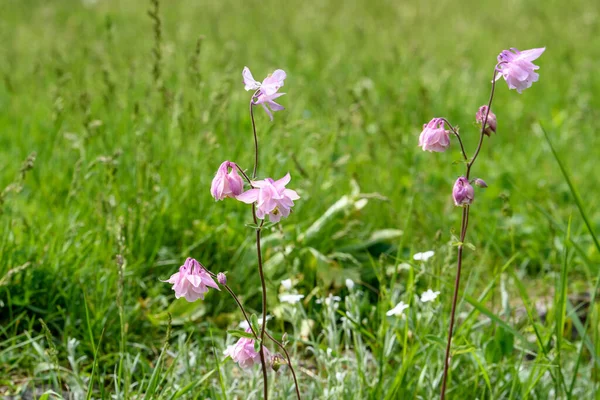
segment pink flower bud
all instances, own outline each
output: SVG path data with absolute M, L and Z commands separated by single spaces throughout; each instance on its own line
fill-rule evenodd
M 464 176 L 460 176 L 457 180 L 454 185 L 452 195 L 456 206 L 468 205 L 472 203 L 474 198 L 474 190 L 468 180 Z
M 485 135 L 490 136 L 492 132 L 496 133 L 497 124 L 496 115 L 490 110 L 489 114 L 488 114 L 486 126 L 484 130 Z M 479 108 L 476 114 L 476 121 L 481 125 L 483 124 L 485 119 L 488 108 L 488 105 L 484 105 Z
M 217 275 L 217 280 L 221 285 L 225 285 L 227 284 L 227 280 L 226 276 L 223 272 L 219 272 Z
M 441 118 L 434 118 L 427 124 L 423 125 L 423 130 L 420 135 L 418 144 L 424 151 L 437 152 L 444 152 L 449 147 L 450 143 L 449 132 L 445 128 L 445 121 Z
M 485 181 L 479 178 L 477 178 L 474 180 L 474 184 L 479 187 L 483 188 L 487 188 L 488 186 Z
M 243 181 L 241 177 L 238 173 L 236 164 L 225 160 L 220 166 L 211 184 L 211 195 L 217 200 L 222 200 L 228 197 L 234 198 L 243 192 Z

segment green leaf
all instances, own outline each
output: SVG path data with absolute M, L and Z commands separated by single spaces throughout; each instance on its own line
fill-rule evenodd
M 227 330 L 227 333 L 235 337 L 253 339 L 255 339 L 254 335 L 251 333 L 247 332 L 243 330 L 233 329 L 235 330 Z

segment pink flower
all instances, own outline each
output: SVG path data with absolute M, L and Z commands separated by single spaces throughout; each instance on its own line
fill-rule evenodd
M 418 145 L 423 148 L 424 151 L 437 152 L 444 152 L 449 147 L 450 143 L 449 132 L 445 128 L 445 121 L 441 118 L 434 118 L 427 124 L 423 125 L 423 130 L 420 135 Z
M 457 179 L 453 188 L 453 193 L 452 193 L 455 205 L 457 206 L 468 205 L 472 203 L 474 198 L 474 189 L 469 182 L 463 175 Z
M 252 339 L 242 337 L 233 345 L 228 346 L 224 353 L 227 357 L 228 356 L 242 368 L 246 369 L 251 367 L 255 364 L 261 364 L 260 352 L 256 351 L 254 348 L 254 340 Z M 272 360 L 272 356 L 266 346 L 263 346 L 263 351 L 266 363 L 270 365 Z M 251 333 L 252 331 L 248 328 L 245 332 Z
M 285 71 L 278 69 L 264 79 L 262 83 L 255 80 L 254 79 L 251 72 L 248 67 L 244 67 L 242 74 L 246 90 L 254 90 L 261 89 L 260 92 L 268 96 L 270 96 L 274 94 L 284 85 L 284 81 L 286 77 Z
M 237 167 L 235 163 L 227 161 L 224 161 L 220 166 L 211 184 L 211 195 L 217 200 L 222 200 L 228 197 L 234 198 L 236 196 L 242 193 L 243 189 L 243 181 L 237 171 Z M 229 167 L 232 170 L 229 172 Z
M 173 284 L 173 289 L 175 292 L 175 296 L 177 299 L 184 297 L 188 302 L 192 302 L 198 299 L 204 299 L 204 295 L 208 290 L 208 286 L 220 290 L 218 286 L 200 263 L 194 259 L 188 257 L 177 273 L 173 274 L 169 279 L 162 282 L 167 282 Z
M 255 105 L 262 105 L 272 121 L 273 119 L 272 112 L 283 110 L 285 108 L 273 100 L 285 94 L 276 92 L 283 86 L 286 75 L 285 71 L 278 69 L 264 79 L 262 83 L 255 81 L 248 67 L 244 67 L 242 74 L 246 90 L 256 90 L 255 96 L 251 102 Z
M 260 219 L 264 219 L 267 214 L 271 222 L 279 222 L 282 217 L 288 217 L 294 204 L 293 200 L 296 200 L 300 198 L 296 191 L 284 187 L 290 182 L 290 174 L 288 173 L 282 178 L 276 181 L 270 178 L 264 180 L 254 181 L 252 183 L 253 188 L 237 196 L 236 199 L 248 204 L 256 202 L 256 216 Z
M 487 121 L 486 126 L 484 130 L 484 134 L 488 136 L 492 133 L 496 133 L 497 123 L 496 115 L 490 110 L 487 117 Z M 481 125 L 483 124 L 486 117 L 486 114 L 488 109 L 488 105 L 484 105 L 479 108 L 476 114 L 476 121 Z
M 495 79 L 497 80 L 502 76 L 507 82 L 509 89 L 516 89 L 518 93 L 532 86 L 533 82 L 537 82 L 539 78 L 539 74 L 533 72 L 540 68 L 531 62 L 535 60 L 545 51 L 545 47 L 526 50 L 521 52 L 515 48 L 503 51 L 499 54 L 498 59 L 499 64 L 497 68 L 498 73 Z

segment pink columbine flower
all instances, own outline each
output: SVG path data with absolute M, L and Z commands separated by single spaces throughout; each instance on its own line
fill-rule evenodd
M 261 364 L 260 352 L 254 349 L 254 339 L 246 338 L 241 337 L 234 345 L 228 346 L 224 353 L 224 355 L 228 356 L 242 368 L 244 369 L 252 367 L 255 364 Z M 263 346 L 263 351 L 266 363 L 270 365 L 272 360 L 272 356 L 267 347 Z M 251 333 L 252 331 L 248 328 L 245 332 Z
M 169 279 L 162 282 L 167 282 L 173 284 L 173 289 L 175 292 L 175 296 L 177 299 L 184 297 L 188 302 L 192 302 L 198 299 L 204 299 L 204 294 L 208 291 L 208 287 L 211 287 L 220 290 L 217 285 L 202 265 L 197 260 L 188 257 L 177 273 L 173 274 Z
M 474 189 L 469 182 L 463 175 L 457 179 L 453 188 L 453 193 L 452 193 L 455 205 L 458 206 L 468 205 L 472 203 L 474 198 Z
M 545 51 L 545 47 L 526 50 L 522 52 L 513 47 L 509 50 L 505 50 L 500 53 L 498 57 L 498 64 L 497 68 L 498 72 L 495 79 L 497 80 L 503 76 L 508 85 L 509 89 L 516 89 L 518 93 L 532 86 L 533 82 L 537 82 L 539 78 L 539 74 L 533 72 L 540 68 L 531 62 L 535 60 Z
M 487 117 L 487 121 L 486 126 L 484 130 L 485 135 L 490 136 L 492 132 L 496 134 L 497 122 L 496 115 L 490 110 Z M 476 121 L 481 125 L 483 124 L 486 117 L 486 114 L 488 109 L 488 105 L 484 105 L 479 108 L 476 114 Z
M 270 178 L 264 180 L 254 181 L 252 183 L 253 188 L 237 196 L 236 199 L 248 204 L 256 203 L 256 216 L 260 219 L 264 219 L 267 214 L 271 222 L 279 222 L 282 217 L 288 217 L 295 200 L 300 198 L 296 191 L 284 187 L 290 182 L 290 174 L 288 173 L 282 178 L 276 181 Z
M 272 112 L 283 110 L 285 108 L 274 101 L 274 100 L 286 93 L 277 93 L 279 89 L 283 86 L 286 75 L 285 71 L 278 69 L 264 79 L 262 83 L 255 80 L 254 79 L 248 67 L 244 67 L 242 74 L 246 90 L 255 90 L 256 92 L 252 102 L 255 105 L 262 105 L 272 121 L 273 119 Z
M 429 123 L 423 125 L 423 130 L 420 135 L 419 140 L 419 146 L 422 147 L 423 151 L 438 152 L 444 152 L 449 147 L 450 143 L 449 132 L 445 128 L 445 121 L 441 118 L 433 118 Z
M 237 171 L 237 167 L 235 163 L 228 161 L 224 161 L 220 166 L 211 184 L 211 195 L 217 200 L 222 200 L 228 197 L 234 198 L 243 192 L 243 180 Z

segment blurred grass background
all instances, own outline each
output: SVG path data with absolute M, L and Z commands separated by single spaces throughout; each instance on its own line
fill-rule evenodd
M 436 342 L 423 342 L 428 335 L 444 339 L 456 261 L 450 232 L 458 229 L 460 215 L 449 198 L 454 179 L 463 172 L 456 142 L 447 154 L 425 154 L 416 145 L 423 122 L 442 115 L 458 126 L 471 153 L 478 140 L 474 117 L 479 106 L 487 102 L 496 55 L 505 48 L 548 47 L 538 63 L 541 80 L 519 96 L 500 81 L 493 108 L 498 118 L 498 134 L 487 140 L 473 175 L 485 179 L 490 188 L 478 191 L 467 238 L 478 250 L 468 253 L 463 290 L 475 299 L 491 284 L 478 304 L 528 338 L 533 334 L 531 323 L 520 324 L 516 313 L 523 303 L 517 280 L 528 290 L 530 310 L 550 350 L 562 341 L 554 318 L 536 319 L 543 302 L 560 310 L 566 304 L 555 291 L 564 270 L 569 295 L 589 296 L 598 272 L 599 253 L 578 212 L 570 190 L 537 124 L 543 122 L 582 199 L 593 229 L 599 230 L 597 170 L 600 77 L 596 73 L 600 54 L 599 5 L 583 1 L 433 2 L 363 1 L 161 1 L 159 29 L 147 12 L 154 7 L 149 1 L 0 1 L 0 188 L 4 188 L 0 221 L 0 383 L 10 395 L 37 387 L 60 389 L 61 374 L 76 376 L 99 397 L 150 377 L 166 335 L 168 311 L 180 341 L 172 346 L 213 360 L 196 366 L 197 371 L 226 368 L 220 380 L 243 381 L 231 366 L 214 366 L 213 346 L 221 346 L 227 329 L 242 319 L 228 296 L 212 292 L 203 303 L 176 302 L 168 284 L 161 283 L 190 255 L 214 271 L 229 271 L 229 282 L 251 309 L 260 311 L 260 289 L 247 207 L 232 201 L 214 203 L 208 188 L 218 165 L 227 158 L 250 170 L 253 161 L 251 127 L 240 72 L 246 64 L 259 80 L 278 67 L 288 72 L 281 104 L 287 108 L 271 123 L 259 108 L 256 115 L 261 148 L 259 176 L 279 178 L 289 171 L 301 197 L 291 216 L 267 235 L 265 246 L 271 305 L 276 308 L 280 279 L 293 278 L 305 298 L 302 318 L 279 316 L 272 325 L 273 331 L 310 326 L 314 339 L 294 341 L 296 355 L 317 378 L 334 375 L 311 348 L 328 347 L 318 333 L 341 323 L 339 319 L 321 321 L 314 297 L 349 294 L 343 283 L 348 277 L 360 284 L 365 343 L 350 342 L 348 349 L 361 347 L 379 361 L 360 381 L 362 390 L 329 394 L 332 398 L 383 397 L 385 392 L 415 398 L 435 396 L 443 351 Z M 573 370 L 581 345 L 581 331 L 557 354 L 546 354 L 532 342 L 488 360 L 490 369 L 473 360 L 452 373 L 454 394 L 490 398 L 543 398 L 595 394 L 597 319 L 590 306 L 590 339 L 579 374 Z M 405 323 L 386 320 L 384 312 L 429 287 L 442 291 L 430 327 L 418 326 L 416 311 Z M 525 349 L 539 355 L 535 362 L 551 371 L 519 389 L 500 371 L 521 369 Z M 482 348 L 497 335 L 497 320 L 459 331 L 456 346 Z M 325 221 L 311 237 L 306 231 L 343 195 L 349 205 Z M 223 396 L 215 373 L 195 388 L 197 396 Z M 182 374 L 165 374 L 161 395 L 193 381 Z M 318 398 L 320 380 L 304 373 L 301 378 L 308 398 Z M 412 253 L 433 249 L 437 256 L 425 266 L 412 262 Z M 590 380 L 570 391 L 559 383 L 564 363 L 566 381 Z M 22 181 L 19 176 L 24 160 L 35 151 L 35 162 Z M 436 366 L 424 373 L 419 351 L 426 352 Z M 377 346 L 390 333 L 399 337 L 381 354 Z M 489 386 L 482 372 L 466 385 L 461 378 L 474 376 L 470 368 L 488 371 Z M 462 311 L 482 311 L 463 298 Z M 96 381 L 89 384 L 98 347 Z M 120 276 L 116 255 L 125 260 Z M 133 389 L 148 394 L 148 387 L 141 384 Z

